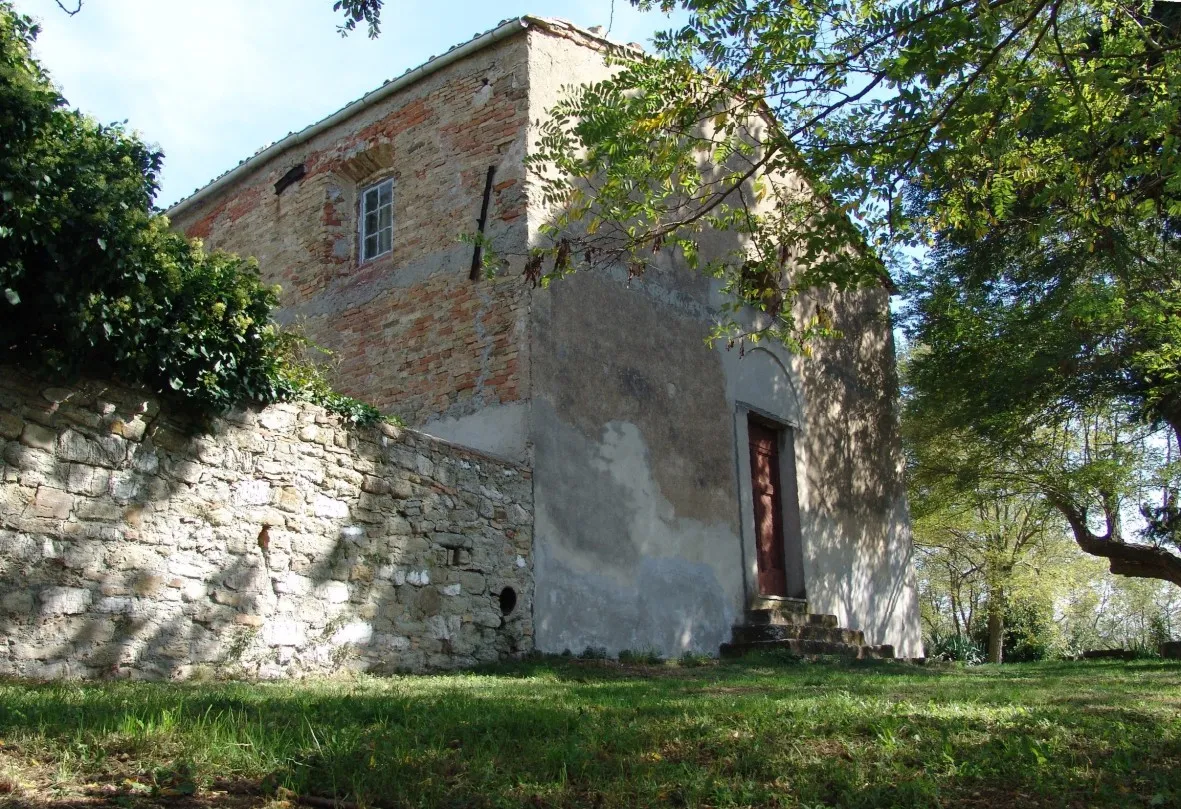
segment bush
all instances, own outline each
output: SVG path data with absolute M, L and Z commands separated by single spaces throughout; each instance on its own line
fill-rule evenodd
M 627 649 L 621 650 L 618 654 L 618 659 L 620 663 L 637 665 L 658 665 L 664 662 L 663 657 L 659 651 L 653 648 L 636 651 Z
M 314 401 L 357 422 L 378 419 L 378 411 L 331 392 L 313 364 L 300 359 L 305 342 L 284 333 L 269 319 L 279 291 L 262 283 L 255 261 L 223 253 L 206 254 L 200 245 L 170 231 L 168 220 L 152 211 L 163 156 L 120 126 L 105 126 L 67 107 L 30 51 L 39 29 L 8 4 L 0 1 L 0 144 L 0 313 L 0 347 L 8 361 L 63 376 L 107 376 L 177 397 L 200 411 L 218 411 L 242 401 L 265 403 L 296 398 Z
M 1002 662 L 1028 662 L 1046 659 L 1052 656 L 1056 630 L 1053 618 L 1052 605 L 1035 598 L 1011 598 L 1006 602 L 1002 643 Z M 982 648 L 986 648 L 988 637 L 987 621 L 983 618 L 974 626 L 973 637 Z
M 926 655 L 929 659 L 953 662 L 960 662 L 970 665 L 976 665 L 982 663 L 985 657 L 983 648 L 971 638 L 964 635 L 934 633 L 925 644 Z
M 678 662 L 680 666 L 688 668 L 694 668 L 713 664 L 716 660 L 711 656 L 686 650 L 680 657 Z

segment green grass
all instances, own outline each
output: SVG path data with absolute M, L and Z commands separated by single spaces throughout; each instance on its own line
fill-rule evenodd
M 7 767 L 8 789 L 28 805 L 50 805 L 56 797 L 102 793 L 123 804 L 194 789 L 210 803 L 231 784 L 254 792 L 337 797 L 372 806 L 513 807 L 754 806 L 831 807 L 1180 806 L 1181 802 L 1181 664 L 1159 662 L 1030 664 L 969 669 L 881 665 L 739 663 L 690 667 L 625 667 L 601 661 L 543 660 L 464 674 L 268 684 L 194 683 L 0 684 L 0 787 Z

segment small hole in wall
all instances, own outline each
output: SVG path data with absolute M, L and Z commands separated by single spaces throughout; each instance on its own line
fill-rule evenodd
M 499 603 L 501 611 L 504 616 L 511 615 L 517 604 L 517 595 L 514 589 L 510 587 L 505 587 L 501 592 L 499 596 Z

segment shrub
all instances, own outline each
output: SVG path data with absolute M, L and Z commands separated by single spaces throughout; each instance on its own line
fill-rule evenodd
M 621 650 L 618 654 L 618 659 L 620 663 L 639 665 L 658 665 L 663 663 L 663 657 L 657 649 L 651 648 L 635 651 L 628 649 Z
M 1052 656 L 1056 632 L 1051 603 L 1036 597 L 1012 597 L 1006 601 L 1004 615 L 1004 629 L 1002 635 L 1002 658 L 1004 662 L 1028 662 L 1046 659 Z M 986 648 L 988 637 L 987 621 L 982 618 L 974 627 L 973 636 L 981 648 Z
M 942 660 L 950 662 L 961 662 L 970 665 L 976 665 L 982 663 L 985 657 L 983 648 L 970 637 L 958 634 L 947 634 L 935 633 L 930 637 L 925 645 L 927 658 L 935 660 Z
M 708 655 L 697 653 L 690 651 L 686 651 L 679 657 L 679 665 L 686 668 L 694 668 L 709 665 L 714 662 L 714 658 Z
M 314 401 L 357 422 L 375 420 L 378 411 L 331 392 L 314 365 L 299 357 L 306 342 L 281 332 L 269 317 L 277 301 L 277 288 L 263 285 L 255 261 L 223 253 L 207 254 L 200 245 L 170 231 L 168 220 L 152 211 L 163 155 L 120 126 L 105 126 L 67 107 L 30 51 L 39 29 L 28 18 L 16 14 L 10 4 L 0 1 L 0 171 L 0 348 L 8 361 L 61 375 L 103 375 L 172 395 L 201 411 L 217 411 L 241 401 L 265 403 L 295 398 Z

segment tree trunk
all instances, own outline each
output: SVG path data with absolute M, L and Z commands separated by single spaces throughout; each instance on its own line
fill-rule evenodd
M 988 622 L 987 663 L 1003 663 L 1004 599 L 1003 589 L 999 586 L 990 587 L 987 616 Z

